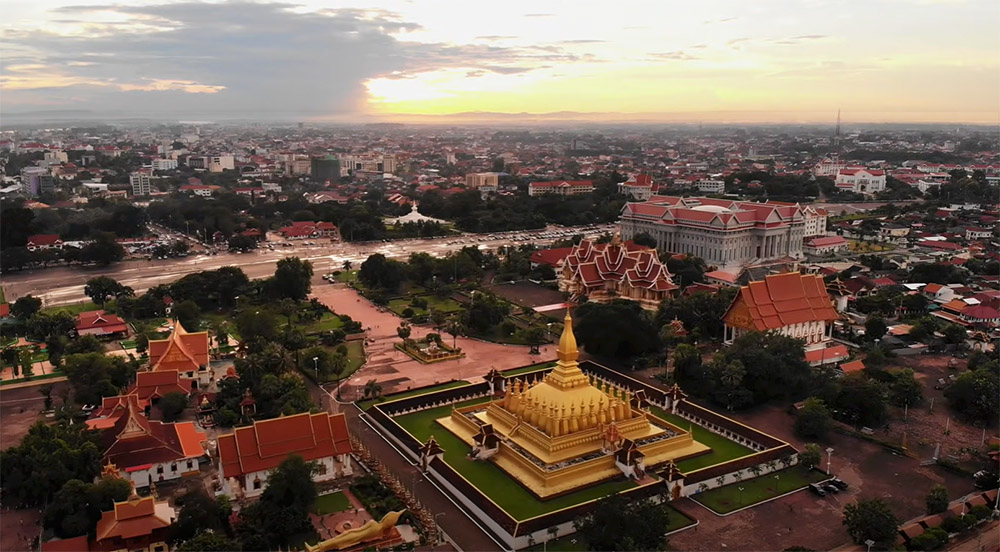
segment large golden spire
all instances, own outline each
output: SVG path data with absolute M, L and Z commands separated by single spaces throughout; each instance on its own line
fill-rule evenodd
M 557 350 L 557 355 L 560 360 L 567 361 L 574 361 L 578 359 L 579 353 L 573 329 L 572 320 L 568 308 L 564 320 L 564 327 L 559 342 Z

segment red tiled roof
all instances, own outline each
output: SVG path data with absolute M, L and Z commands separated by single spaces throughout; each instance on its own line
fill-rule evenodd
M 231 434 L 219 437 L 218 442 L 221 465 L 224 477 L 233 477 L 276 468 L 288 455 L 297 454 L 307 461 L 348 453 L 352 450 L 344 414 L 304 413 L 296 415 L 255 422 L 253 426 L 238 428 Z
M 805 352 L 805 360 L 809 363 L 828 363 L 837 362 L 848 357 L 849 353 L 845 345 L 837 344 L 833 346 L 809 350 Z
M 88 552 L 88 535 L 85 534 L 81 536 L 65 539 L 52 540 L 41 544 L 41 552 Z
M 41 246 L 53 245 L 61 242 L 58 234 L 37 234 L 29 236 L 27 241 L 28 245 Z
M 540 250 L 533 252 L 530 258 L 530 262 L 534 263 L 543 264 L 556 267 L 574 250 L 574 247 L 565 247 L 563 248 L 559 248 Z
M 155 531 L 168 528 L 173 520 L 165 516 L 164 510 L 172 512 L 170 508 L 158 508 L 153 496 L 142 498 L 135 495 L 125 502 L 115 502 L 113 510 L 102 513 L 102 518 L 98 521 L 96 529 L 96 541 L 102 541 L 117 538 L 125 540 L 150 535 Z
M 806 242 L 806 246 L 815 247 L 822 247 L 838 245 L 846 245 L 847 241 L 841 236 L 826 236 L 824 237 L 819 237 L 808 239 Z
M 154 398 L 161 398 L 170 392 L 180 392 L 186 394 L 191 393 L 191 382 L 182 383 L 179 372 L 175 370 L 164 370 L 160 371 L 145 371 L 136 373 L 136 382 L 127 394 L 136 394 L 140 400 L 148 400 Z
M 204 454 L 201 444 L 206 438 L 204 433 L 197 430 L 192 422 L 165 423 L 158 421 L 150 421 L 143 416 L 137 395 L 128 395 L 120 406 L 116 407 L 109 419 L 114 419 L 114 425 L 102 431 L 101 438 L 104 448 L 103 458 L 105 462 L 112 463 L 125 469 L 139 465 L 176 461 L 199 456 Z
M 538 182 L 531 182 L 530 187 L 540 188 L 557 187 L 584 187 L 586 186 L 593 187 L 593 182 L 589 180 L 570 181 L 566 180 L 560 180 L 562 181 Z
M 748 285 L 741 288 L 740 293 L 726 312 L 724 319 L 729 326 L 748 328 L 763 331 L 773 330 L 794 324 L 817 321 L 832 321 L 839 318 L 828 295 L 822 278 L 817 275 L 805 275 L 795 272 L 766 276 L 765 280 L 752 282 Z
M 861 360 L 856 360 L 854 361 L 848 362 L 841 364 L 840 369 L 846 374 L 862 371 L 865 367 Z
M 201 366 L 207 366 L 209 362 L 208 348 L 208 336 L 207 332 L 188 333 L 181 324 L 175 321 L 174 330 L 169 338 L 162 340 L 149 340 L 149 353 L 151 370 L 177 370 L 182 372 L 196 370 Z
M 103 310 L 79 312 L 76 327 L 77 331 L 82 331 L 97 328 L 105 329 L 109 333 L 126 332 L 128 328 L 124 320 L 115 315 L 107 313 Z
M 1000 312 L 989 306 L 983 305 L 971 305 L 963 309 L 960 314 L 964 318 L 978 320 L 1000 320 Z
M 950 250 L 958 250 L 962 249 L 962 246 L 956 243 L 944 241 L 945 240 L 923 240 L 917 243 L 918 246 L 935 249 Z

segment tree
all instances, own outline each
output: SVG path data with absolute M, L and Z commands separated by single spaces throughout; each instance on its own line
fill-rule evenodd
M 42 304 L 42 300 L 29 294 L 16 300 L 10 307 L 10 313 L 19 320 L 23 322 L 28 320 L 40 310 Z
M 631 241 L 638 245 L 640 245 L 655 249 L 657 247 L 657 243 L 655 239 L 649 234 L 645 232 L 634 235 Z
M 822 453 L 820 447 L 814 443 L 805 444 L 804 450 L 798 454 L 800 464 L 810 469 L 816 467 L 820 464 L 822 457 Z
M 135 367 L 119 356 L 109 356 L 99 353 L 71 354 L 66 357 L 64 370 L 67 374 L 67 378 L 74 391 L 76 401 L 82 404 L 100 404 L 102 397 L 113 396 L 134 379 Z
M 201 310 L 196 302 L 190 300 L 184 300 L 174 306 L 173 313 L 179 323 L 188 331 L 196 331 L 198 328 L 198 320 L 201 314 Z
M 231 251 L 235 251 L 246 252 L 252 250 L 257 249 L 259 244 L 255 237 L 238 234 L 230 237 L 227 243 L 228 249 Z
M 916 380 L 913 370 L 909 369 L 904 369 L 894 375 L 889 385 L 889 398 L 893 405 L 900 406 L 916 405 L 923 401 L 923 386 L 920 382 Z
M 630 500 L 615 494 L 598 501 L 590 514 L 574 521 L 574 526 L 587 543 L 589 550 L 598 551 L 653 551 L 665 549 L 666 541 L 664 528 L 669 524 L 670 511 L 666 501 L 658 502 L 651 500 Z
M 310 527 L 308 515 L 309 509 L 317 495 L 312 478 L 317 468 L 314 462 L 305 462 L 299 455 L 290 455 L 269 476 L 268 485 L 259 501 L 242 509 L 240 516 L 240 522 L 236 529 L 244 550 L 266 550 L 287 544 L 289 538 L 306 527 Z
M 45 341 L 54 336 L 60 336 L 65 337 L 70 335 L 70 333 L 75 331 L 76 323 L 75 317 L 66 311 L 48 312 L 43 312 L 37 313 L 29 319 L 26 325 L 26 329 L 28 336 L 40 341 Z
M 797 435 L 806 438 L 811 438 L 824 439 L 833 425 L 833 421 L 831 413 L 822 400 L 814 397 L 805 400 L 803 407 L 798 412 L 795 424 L 795 431 Z
M 591 354 L 608 357 L 626 359 L 657 351 L 659 347 L 657 327 L 652 318 L 636 301 L 616 300 L 608 304 L 585 303 L 576 309 L 574 331 L 578 342 Z
M 351 271 L 351 270 L 353 266 L 352 262 L 349 260 L 345 260 L 342 265 L 343 269 L 343 270 L 347 271 Z
M 177 420 L 182 412 L 188 407 L 188 395 L 178 391 L 173 391 L 162 397 L 157 405 L 161 412 L 163 422 L 173 422 Z
M 43 410 L 48 411 L 52 410 L 53 402 L 51 394 L 55 385 L 51 383 L 47 383 L 39 386 L 38 392 L 43 396 L 44 400 Z
M 808 388 L 813 372 L 805 361 L 802 340 L 774 333 L 747 332 L 735 339 L 732 345 L 714 355 L 711 364 L 715 366 L 727 366 L 737 360 L 745 369 L 739 388 L 747 392 L 746 396 L 739 395 L 733 407 L 744 407 L 759 404 L 772 399 L 798 397 Z M 728 396 L 720 398 L 718 388 L 724 384 L 719 378 L 726 372 L 718 370 L 705 370 L 703 388 L 719 403 L 728 403 Z M 726 391 L 736 393 L 736 389 Z
M 82 248 L 79 257 L 82 262 L 89 263 L 94 263 L 102 266 L 106 266 L 123 259 L 125 254 L 124 248 L 116 242 L 115 235 L 108 232 L 98 232 L 93 240 Z
M 84 289 L 84 293 L 96 304 L 103 307 L 109 298 L 114 297 L 135 295 L 131 288 L 124 286 L 112 278 L 105 276 L 100 276 L 91 279 L 86 282 Z
M 376 288 L 388 291 L 395 291 L 399 286 L 402 281 L 402 270 L 398 262 L 387 259 L 384 255 L 378 253 L 370 256 L 362 263 L 358 274 L 358 278 L 362 284 L 371 288 Z
M 136 352 L 141 355 L 145 353 L 148 349 L 149 340 L 145 333 L 141 333 L 136 336 L 135 340 L 136 346 Z
M 301 301 L 306 299 L 311 290 L 311 279 L 313 275 L 312 262 L 296 257 L 290 257 L 279 260 L 272 281 L 275 297 L 285 297 L 297 301 Z
M 843 523 L 847 528 L 849 534 L 856 544 L 861 544 L 868 540 L 872 540 L 879 549 L 887 549 L 894 544 L 898 534 L 899 522 L 889 507 L 883 499 L 869 499 L 850 504 L 845 507 Z
M 409 338 L 412 332 L 411 326 L 407 322 L 402 321 L 397 329 L 397 333 L 400 338 L 405 341 Z
M 871 340 L 881 339 L 885 334 L 888 328 L 884 320 L 877 317 L 871 317 L 865 322 L 866 337 Z
M 98 447 L 99 435 L 96 431 L 88 430 L 84 424 L 74 424 L 58 423 L 52 426 L 40 421 L 29 429 L 28 433 L 17 446 L 10 447 L 0 452 L 0 489 L 5 500 L 28 506 L 36 506 L 47 502 L 69 479 L 78 479 L 82 481 L 91 481 L 99 474 L 102 450 Z
M 265 309 L 257 310 L 245 309 L 236 317 L 236 328 L 244 343 L 251 345 L 257 343 L 262 343 L 273 342 L 278 339 L 277 320 L 273 312 Z
M 381 395 L 382 387 L 375 379 L 370 379 L 365 385 L 363 391 L 363 395 L 367 400 L 367 398 L 376 399 Z
M 832 405 L 845 417 L 857 425 L 876 427 L 884 422 L 888 414 L 888 403 L 886 397 L 886 392 L 882 384 L 861 374 L 855 373 L 842 378 L 840 382 L 840 390 Z
M 77 479 L 68 480 L 49 502 L 44 512 L 43 521 L 45 528 L 51 528 L 60 538 L 70 538 L 86 534 L 93 529 L 103 512 L 113 509 L 114 503 L 126 500 L 132 491 L 131 484 L 126 480 L 114 477 L 105 477 L 94 483 L 86 483 Z
M 177 548 L 177 552 L 229 552 L 240 549 L 240 544 L 236 541 L 228 537 L 223 533 L 216 532 L 211 530 L 203 530 L 193 537 L 181 543 Z
M 950 405 L 955 411 L 969 420 L 993 423 L 1000 414 L 1000 376 L 996 371 L 981 367 L 977 370 L 964 372 L 949 386 L 945 389 L 944 394 Z
M 197 488 L 182 495 L 177 502 L 180 508 L 176 522 L 171 527 L 170 541 L 175 543 L 192 539 L 201 533 L 209 531 L 224 537 L 230 530 L 228 517 L 231 513 L 231 507 L 228 503 L 228 498 L 224 503 L 212 497 L 202 488 Z
M 463 333 L 464 329 L 462 323 L 457 320 L 451 320 L 446 324 L 445 329 L 446 332 L 453 337 L 453 348 L 457 348 L 457 337 Z
M 926 507 L 926 511 L 928 515 L 943 513 L 948 509 L 949 503 L 949 499 L 947 489 L 942 485 L 936 484 L 929 491 L 925 499 Z

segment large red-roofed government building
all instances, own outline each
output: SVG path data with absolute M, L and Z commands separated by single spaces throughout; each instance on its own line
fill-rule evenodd
M 313 479 L 320 482 L 352 474 L 349 456 L 352 450 L 345 414 L 304 413 L 255 422 L 252 426 L 237 428 L 234 433 L 218 437 L 218 452 L 224 493 L 233 498 L 254 497 L 263 493 L 266 488 L 269 474 L 290 455 L 295 454 L 307 461 L 315 461 L 320 469 Z
M 789 272 L 784 274 L 769 275 L 762 281 L 755 281 L 743 286 L 723 317 L 725 331 L 724 342 L 730 343 L 742 334 L 753 331 L 764 332 L 772 331 L 804 340 L 807 354 L 812 350 L 825 348 L 830 340 L 833 324 L 840 316 L 821 276 Z M 839 355 L 833 354 L 830 358 L 816 357 L 820 362 L 832 360 Z
M 815 219 L 826 215 L 794 203 L 760 203 L 700 197 L 682 197 L 653 195 L 647 202 L 627 203 L 623 209 L 619 223 L 623 239 L 632 239 L 639 234 L 646 233 L 654 238 L 660 251 L 702 257 L 708 264 L 723 267 L 739 267 L 772 261 L 803 259 L 803 240 L 810 232 L 822 233 L 825 229 L 818 229 Z
M 528 192 L 530 196 L 536 196 L 549 194 L 562 195 L 574 195 L 593 192 L 594 188 L 593 182 L 588 180 L 582 180 L 580 181 L 562 181 L 540 182 L 533 182 L 529 183 Z

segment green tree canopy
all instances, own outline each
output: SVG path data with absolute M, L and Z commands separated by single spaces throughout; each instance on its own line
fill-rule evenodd
M 38 421 L 29 431 L 19 445 L 7 448 L 0 455 L 0 487 L 6 500 L 28 506 L 36 506 L 45 503 L 69 480 L 92 481 L 100 471 L 101 451 L 98 447 L 99 437 L 98 432 L 87 430 L 84 424 L 69 425 L 62 423 L 51 425 Z
M 798 411 L 795 426 L 795 431 L 797 435 L 806 438 L 815 438 L 822 439 L 826 437 L 833 424 L 833 419 L 831 414 L 825 403 L 820 399 L 812 397 L 805 400 L 802 408 Z
M 275 273 L 271 281 L 271 286 L 275 297 L 283 297 L 297 301 L 301 301 L 306 299 L 311 290 L 311 281 L 313 274 L 312 262 L 295 257 L 288 257 L 278 261 Z
M 19 298 L 10 306 L 10 313 L 23 322 L 28 320 L 39 311 L 42 305 L 42 300 L 29 294 Z
M 608 304 L 586 303 L 579 306 L 574 314 L 575 321 L 574 330 L 578 342 L 590 353 L 594 355 L 627 359 L 657 351 L 659 347 L 657 326 L 653 323 L 653 318 L 636 302 L 624 300 L 615 300 Z
M 96 305 L 103 306 L 109 298 L 123 296 L 134 296 L 132 288 L 123 285 L 112 278 L 105 276 L 99 276 L 88 280 L 85 285 L 84 292 Z
M 666 545 L 665 529 L 669 524 L 670 511 L 665 502 L 657 503 L 652 500 L 630 500 L 616 494 L 599 500 L 590 514 L 574 521 L 574 525 L 587 543 L 589 551 L 653 551 L 664 550 Z
M 885 501 L 879 498 L 859 501 L 855 503 L 849 504 L 845 507 L 843 523 L 847 528 L 849 534 L 856 544 L 861 544 L 868 540 L 873 540 L 878 550 L 888 550 L 895 542 L 898 536 L 899 522 Z
M 925 498 L 926 507 L 926 511 L 928 515 L 943 513 L 948 509 L 949 501 L 947 490 L 943 485 L 937 484 L 932 487 Z

